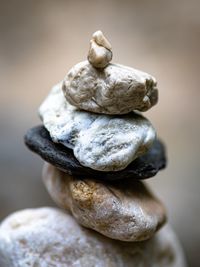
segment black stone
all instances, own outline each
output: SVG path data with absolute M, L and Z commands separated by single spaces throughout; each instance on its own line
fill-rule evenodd
M 29 149 L 40 155 L 44 160 L 50 163 L 58 168 L 64 172 L 68 173 L 71 175 L 85 177 L 90 177 L 94 179 L 109 180 L 113 180 L 129 178 L 136 179 L 146 179 L 156 175 L 157 172 L 162 169 L 166 167 L 166 161 L 165 148 L 160 140 L 156 140 L 150 150 L 144 155 L 138 158 L 128 165 L 124 170 L 115 172 L 105 172 L 94 170 L 90 168 L 82 166 L 74 156 L 72 150 L 60 144 L 57 144 L 52 141 L 50 136 L 47 130 L 42 126 L 38 126 L 29 130 L 25 136 L 25 142 Z

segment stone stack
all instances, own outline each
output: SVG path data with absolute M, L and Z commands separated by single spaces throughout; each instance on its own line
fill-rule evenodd
M 162 203 L 155 197 L 141 180 L 154 176 L 157 172 L 165 167 L 166 163 L 165 149 L 162 143 L 156 136 L 155 129 L 149 121 L 139 113 L 147 110 L 157 103 L 158 99 L 157 84 L 155 78 L 148 74 L 122 65 L 110 63 L 112 56 L 112 47 L 100 30 L 93 34 L 88 55 L 88 60 L 75 65 L 68 73 L 64 80 L 54 87 L 39 109 L 39 114 L 43 124 L 29 130 L 25 137 L 25 142 L 30 149 L 40 155 L 46 162 L 43 169 L 43 181 L 48 192 L 60 209 L 50 208 L 43 208 L 18 212 L 7 218 L 0 226 L 0 267 L 52 266 L 65 267 L 115 267 L 142 267 L 146 266 L 159 267 L 186 267 L 179 243 L 169 225 L 162 227 L 166 221 L 166 212 Z

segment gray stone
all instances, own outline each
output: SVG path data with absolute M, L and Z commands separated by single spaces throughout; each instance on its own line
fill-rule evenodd
M 119 116 L 100 115 L 84 111 L 79 110 L 75 107 L 69 104 L 64 97 L 61 88 L 61 84 L 56 85 L 47 98 L 40 107 L 39 112 L 41 118 L 53 141 L 62 144 L 67 147 L 73 149 L 74 155 L 83 166 L 102 171 L 117 171 L 122 170 L 128 166 L 131 162 L 148 151 L 154 142 L 156 135 L 154 128 L 148 120 L 142 116 L 136 113 L 130 113 L 129 115 Z
M 157 83 L 154 77 L 144 72 L 132 68 L 117 64 L 109 64 L 103 69 L 98 69 L 92 66 L 88 61 L 84 61 L 75 65 L 68 73 L 63 82 L 63 91 L 69 103 L 81 109 L 91 112 L 109 114 L 125 114 L 135 110 L 146 111 L 158 102 L 158 96 Z
M 90 228 L 110 238 L 125 241 L 141 241 L 149 239 L 154 235 L 156 231 L 160 229 L 166 221 L 166 213 L 165 209 L 158 199 L 156 199 L 143 183 L 139 181 L 127 180 L 112 183 L 93 180 L 83 177 L 79 178 L 68 175 L 49 164 L 45 164 L 43 171 L 43 181 L 49 193 L 55 202 L 62 208 L 70 211 L 80 224 L 88 228 Z
M 0 227 L 0 267 L 48 267 L 52 266 L 61 267 L 129 267 L 137 266 L 144 267 L 186 267 L 182 251 L 175 235 L 170 227 L 165 227 L 154 236 L 150 241 L 131 243 L 112 240 L 102 236 L 95 232 L 85 229 L 77 224 L 75 220 L 68 214 L 53 208 L 40 208 L 38 209 L 32 209 L 16 212 L 4 220 Z

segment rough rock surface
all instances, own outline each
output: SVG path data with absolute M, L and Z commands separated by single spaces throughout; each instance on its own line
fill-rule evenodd
M 63 82 L 63 91 L 67 100 L 73 105 L 81 109 L 97 113 L 112 114 L 125 114 L 134 110 L 145 111 L 149 109 L 158 102 L 158 95 L 157 84 L 155 78 L 148 74 L 132 68 L 117 64 L 108 64 L 103 70 L 93 67 L 88 61 L 84 61 L 75 65 L 68 73 Z
M 25 136 L 25 142 L 28 147 L 33 151 L 40 155 L 44 160 L 52 164 L 61 170 L 71 175 L 79 176 L 83 177 L 84 176 L 94 178 L 94 177 L 101 180 L 113 180 L 129 178 L 134 179 L 145 179 L 154 176 L 160 170 L 166 167 L 166 161 L 165 148 L 163 144 L 158 140 L 155 141 L 153 145 L 150 149 L 145 155 L 141 156 L 135 160 L 130 164 L 124 170 L 116 172 L 104 172 L 96 171 L 90 168 L 84 167 L 80 164 L 74 156 L 72 150 L 67 148 L 62 145 L 54 143 L 51 139 L 47 130 L 42 126 L 38 126 L 29 130 Z
M 88 60 L 93 67 L 100 68 L 105 68 L 109 63 L 112 59 L 112 53 L 111 49 L 112 49 L 110 44 L 101 31 L 96 31 L 93 35 L 91 40 L 90 43 L 90 47 L 88 55 Z
M 57 84 L 52 90 L 49 95 L 40 107 L 39 112 L 41 118 L 53 141 L 62 144 L 67 147 L 73 149 L 74 155 L 82 165 L 100 171 L 117 171 L 122 170 L 128 166 L 133 160 L 147 152 L 154 142 L 156 135 L 154 128 L 148 120 L 142 116 L 136 113 L 132 113 L 128 115 L 120 116 L 115 116 L 92 114 L 89 112 L 78 110 L 67 102 L 61 89 L 61 84 Z
M 70 215 L 53 208 L 41 208 L 26 210 L 14 213 L 4 220 L 0 227 L 0 267 L 48 267 L 52 266 L 61 267 L 129 267 L 137 266 L 144 267 L 186 267 L 183 255 L 178 240 L 170 227 L 165 227 L 155 235 L 155 237 L 148 241 L 132 243 L 116 241 L 104 237 L 93 231 L 85 229 L 77 224 L 75 220 Z
M 81 225 L 94 230 L 110 238 L 125 241 L 139 241 L 146 240 L 152 237 L 155 233 L 166 222 L 166 212 L 164 207 L 140 181 L 126 180 L 122 182 L 118 181 L 114 183 L 102 182 L 84 178 L 84 179 L 71 176 L 61 171 L 49 164 L 45 164 L 43 170 L 43 181 L 49 193 L 53 199 L 61 208 L 69 210 Z

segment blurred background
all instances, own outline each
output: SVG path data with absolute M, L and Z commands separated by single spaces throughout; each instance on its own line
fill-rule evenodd
M 94 31 L 101 29 L 111 42 L 114 54 L 113 61 L 143 70 L 155 76 L 158 81 L 160 96 L 159 104 L 144 114 L 151 120 L 159 135 L 167 144 L 169 163 L 167 169 L 148 181 L 152 189 L 166 205 L 169 216 L 169 220 L 175 229 L 184 248 L 191 267 L 199 267 L 200 221 L 200 159 L 199 152 L 200 124 L 199 120 L 200 76 L 199 72 L 200 66 L 200 0 L 172 0 L 164 1 L 152 0 L 94 1 L 34 0 L 0 1 L 0 148 L 0 220 L 15 210 L 26 208 L 50 205 L 54 205 L 44 188 L 41 179 L 41 173 L 43 162 L 38 156 L 30 152 L 23 144 L 23 136 L 29 128 L 40 123 L 37 114 L 38 107 L 44 99 L 53 85 L 60 81 L 74 64 L 86 59 L 91 36 Z

